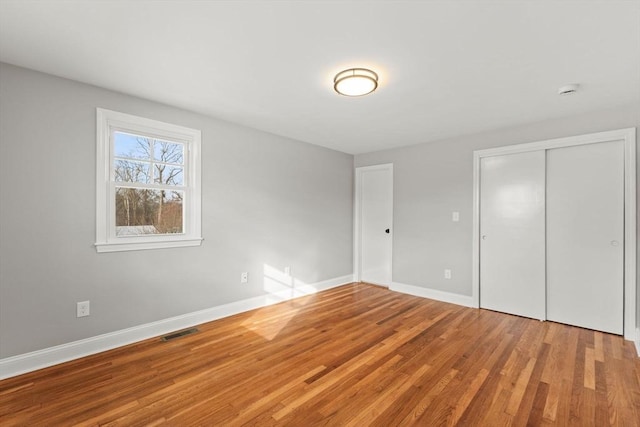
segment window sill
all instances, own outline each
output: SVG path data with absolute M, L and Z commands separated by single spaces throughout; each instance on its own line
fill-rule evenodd
M 159 249 L 183 247 L 200 246 L 202 242 L 203 238 L 189 238 L 191 239 L 170 240 L 158 241 L 111 243 L 104 242 L 100 243 L 95 243 L 96 251 L 99 253 L 111 252 L 132 251 L 140 250 Z

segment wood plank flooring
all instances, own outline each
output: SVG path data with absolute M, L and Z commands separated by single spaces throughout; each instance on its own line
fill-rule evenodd
M 432 426 L 449 425 L 472 426 L 640 426 L 640 362 L 631 343 L 616 336 L 568 326 L 453 305 L 392 292 L 386 289 L 364 284 L 353 284 L 201 325 L 199 333 L 169 342 L 153 339 L 0 382 L 0 425 L 5 426 L 144 426 L 317 426 Z

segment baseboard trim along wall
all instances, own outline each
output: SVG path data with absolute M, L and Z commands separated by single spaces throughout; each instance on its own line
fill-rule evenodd
M 312 284 L 304 284 L 296 285 L 289 289 L 222 305 L 117 331 L 16 356 L 0 359 L 0 379 L 4 379 L 73 360 L 172 332 L 222 318 L 322 291 L 353 282 L 353 275 L 348 275 Z
M 639 358 L 640 356 L 640 328 L 637 328 L 636 331 L 636 338 L 635 340 L 636 354 Z
M 413 285 L 410 285 L 394 282 L 393 281 L 389 287 L 390 290 L 415 296 L 432 299 L 440 301 L 459 305 L 469 307 L 476 308 L 473 297 L 437 290 L 425 288 Z

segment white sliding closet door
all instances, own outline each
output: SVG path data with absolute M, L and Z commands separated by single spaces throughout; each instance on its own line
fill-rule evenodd
M 612 141 L 547 150 L 547 319 L 559 322 L 617 334 L 623 334 L 624 277 L 624 141 Z
M 480 307 L 538 319 L 545 319 L 545 151 L 533 151 L 522 153 L 502 155 L 482 158 L 480 164 Z

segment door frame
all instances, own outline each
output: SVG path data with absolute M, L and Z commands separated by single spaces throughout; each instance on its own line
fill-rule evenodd
M 624 252 L 624 300 L 623 327 L 625 339 L 635 341 L 636 337 L 636 188 L 636 128 L 631 128 L 616 130 L 513 145 L 474 151 L 473 164 L 473 199 L 472 300 L 476 308 L 480 307 L 480 188 L 480 159 L 486 157 L 580 145 L 620 140 L 624 141 Z
M 354 234 L 353 257 L 353 275 L 356 282 L 361 281 L 361 254 L 362 234 L 361 225 L 362 203 L 362 173 L 375 170 L 389 170 L 391 174 L 391 184 L 392 188 L 391 199 L 391 225 L 390 253 L 391 257 L 390 262 L 390 267 L 393 275 L 393 235 L 394 231 L 393 222 L 393 163 L 385 163 L 376 165 L 360 167 L 355 168 L 354 217 Z M 380 284 L 389 287 L 392 283 Z

